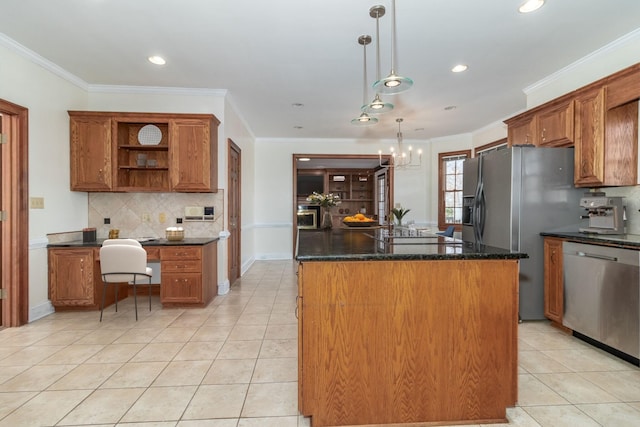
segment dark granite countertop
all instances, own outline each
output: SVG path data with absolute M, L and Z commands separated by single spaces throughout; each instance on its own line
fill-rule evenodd
M 477 245 L 452 238 L 434 235 L 408 236 L 395 236 L 389 237 L 384 235 L 385 229 L 374 230 L 338 228 L 326 231 L 306 230 L 299 230 L 296 260 L 301 261 L 359 261 L 392 260 L 476 260 L 499 259 L 515 259 L 528 258 L 528 254 L 482 245 Z
M 574 232 L 542 232 L 541 235 L 547 237 L 555 237 L 577 242 L 600 245 L 607 246 L 612 246 L 624 248 L 628 248 L 640 250 L 640 235 L 628 234 L 617 235 L 597 234 Z
M 141 239 L 142 246 L 202 246 L 219 240 L 219 237 L 203 237 L 199 238 L 186 238 L 180 241 L 170 241 L 164 238 L 159 238 L 152 240 Z M 99 239 L 94 242 L 83 242 L 82 240 L 68 241 L 70 242 L 51 243 L 47 245 L 48 248 L 71 247 L 100 247 L 105 239 Z

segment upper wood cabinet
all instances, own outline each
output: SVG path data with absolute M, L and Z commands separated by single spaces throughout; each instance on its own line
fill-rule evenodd
M 80 191 L 109 191 L 112 187 L 112 181 L 111 118 L 105 117 L 87 116 L 70 112 L 70 140 L 71 180 L 70 184 L 71 190 Z
M 212 127 L 211 121 L 199 120 L 188 120 L 171 120 L 170 125 L 172 145 L 171 156 L 171 184 L 174 191 L 207 191 L 217 188 L 217 173 L 212 173 L 212 166 L 217 164 L 217 143 L 213 143 Z
M 574 104 L 573 100 L 569 100 L 542 110 L 537 114 L 538 124 L 539 146 L 552 146 L 556 147 L 573 145 L 574 139 Z
M 573 100 L 568 100 L 564 100 L 529 111 L 506 121 L 508 125 L 508 145 L 527 145 L 556 147 L 573 145 L 574 137 L 574 105 Z
M 70 111 L 71 133 L 71 189 L 79 191 L 182 192 L 217 192 L 217 130 L 219 122 L 215 116 L 207 114 L 127 113 Z M 141 130 L 151 124 L 151 130 L 155 132 L 155 137 L 151 142 L 138 138 Z
M 585 92 L 576 96 L 576 128 L 574 182 L 577 187 L 621 186 L 636 185 L 637 181 L 638 107 L 639 102 L 635 101 L 606 110 L 606 103 L 607 87 L 600 87 Z

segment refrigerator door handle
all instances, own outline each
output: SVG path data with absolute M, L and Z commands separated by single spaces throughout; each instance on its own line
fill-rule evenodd
M 480 186 L 478 208 L 478 237 L 479 235 L 478 243 L 483 244 L 483 238 L 484 230 L 486 219 L 485 211 L 486 207 L 486 202 L 484 192 L 483 185 L 481 182 Z

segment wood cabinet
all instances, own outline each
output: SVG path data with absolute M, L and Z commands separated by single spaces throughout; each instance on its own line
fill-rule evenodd
M 220 122 L 211 114 L 126 113 L 103 112 L 69 111 L 71 127 L 71 164 L 72 190 L 83 191 L 103 191 L 208 192 L 217 192 L 217 129 Z M 152 143 L 141 141 L 138 136 L 141 129 L 149 124 L 161 133 L 161 137 Z
M 204 245 L 193 245 L 177 246 L 173 245 L 145 247 L 148 260 L 161 261 L 161 274 L 160 295 L 162 306 L 190 306 L 203 307 L 217 294 L 217 241 Z M 49 282 L 49 297 L 56 310 L 99 310 L 101 302 L 103 288 L 99 260 L 99 247 L 85 248 L 63 247 L 48 248 Z M 104 306 L 112 305 L 115 301 L 115 285 L 108 285 Z M 123 282 L 118 289 L 118 300 L 128 297 L 129 285 Z M 147 291 L 143 285 L 139 290 Z
M 564 99 L 552 104 L 526 112 L 512 119 L 505 121 L 508 125 L 508 145 L 529 145 L 554 147 L 569 146 L 573 145 L 574 139 L 574 104 L 572 99 Z
M 161 303 L 200 303 L 203 301 L 202 296 L 202 284 L 201 280 L 202 264 L 202 256 L 201 249 L 197 247 L 171 247 L 161 249 L 161 268 L 163 285 L 161 288 Z
M 579 187 L 620 186 L 637 185 L 638 103 L 636 101 L 606 110 L 606 87 L 598 87 L 577 96 L 575 101 L 576 107 L 576 132 L 574 178 L 575 185 Z
M 339 195 L 341 199 L 341 205 L 332 209 L 332 213 L 334 226 L 340 226 L 344 217 L 354 215 L 357 213 L 363 213 L 367 215 L 372 215 L 375 213 L 374 206 L 375 177 L 372 170 L 327 170 L 328 188 L 328 192 Z
M 211 121 L 182 119 L 184 120 L 171 120 L 172 149 L 171 154 L 171 186 L 174 191 L 201 191 L 206 192 L 217 188 L 217 173 L 214 166 L 217 165 L 217 143 L 213 143 L 212 126 Z
M 544 237 L 544 313 L 547 318 L 559 325 L 562 325 L 563 312 L 564 308 L 563 285 L 563 272 L 562 239 Z
M 70 189 L 76 191 L 109 191 L 112 187 L 112 170 L 111 119 L 107 117 L 97 117 L 93 115 L 86 116 L 81 114 L 73 114 L 70 118 L 70 139 L 71 177 Z
M 102 282 L 98 260 L 98 248 L 60 248 L 58 249 L 49 249 L 48 254 L 49 278 L 49 298 L 56 311 L 74 309 L 95 310 L 100 308 L 102 293 Z M 115 286 L 108 286 L 105 301 L 105 307 L 115 302 Z M 122 299 L 127 297 L 127 284 L 121 284 L 119 289 L 118 298 Z
M 505 421 L 507 407 L 514 406 L 517 399 L 517 314 L 518 260 L 433 260 L 429 261 L 395 261 L 302 262 L 299 267 L 298 312 L 299 325 L 298 388 L 300 413 L 312 417 L 312 426 L 361 425 L 423 425 L 433 423 L 455 424 Z

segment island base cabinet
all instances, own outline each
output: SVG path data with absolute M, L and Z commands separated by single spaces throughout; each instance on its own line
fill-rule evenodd
M 375 425 L 425 423 L 432 425 L 470 422 L 477 424 L 506 421 L 506 408 L 514 406 L 517 399 L 517 360 L 518 260 L 430 260 L 426 261 L 393 261 L 301 262 L 299 273 L 298 315 L 299 321 L 299 405 L 301 413 L 312 418 L 312 427 L 371 424 Z

